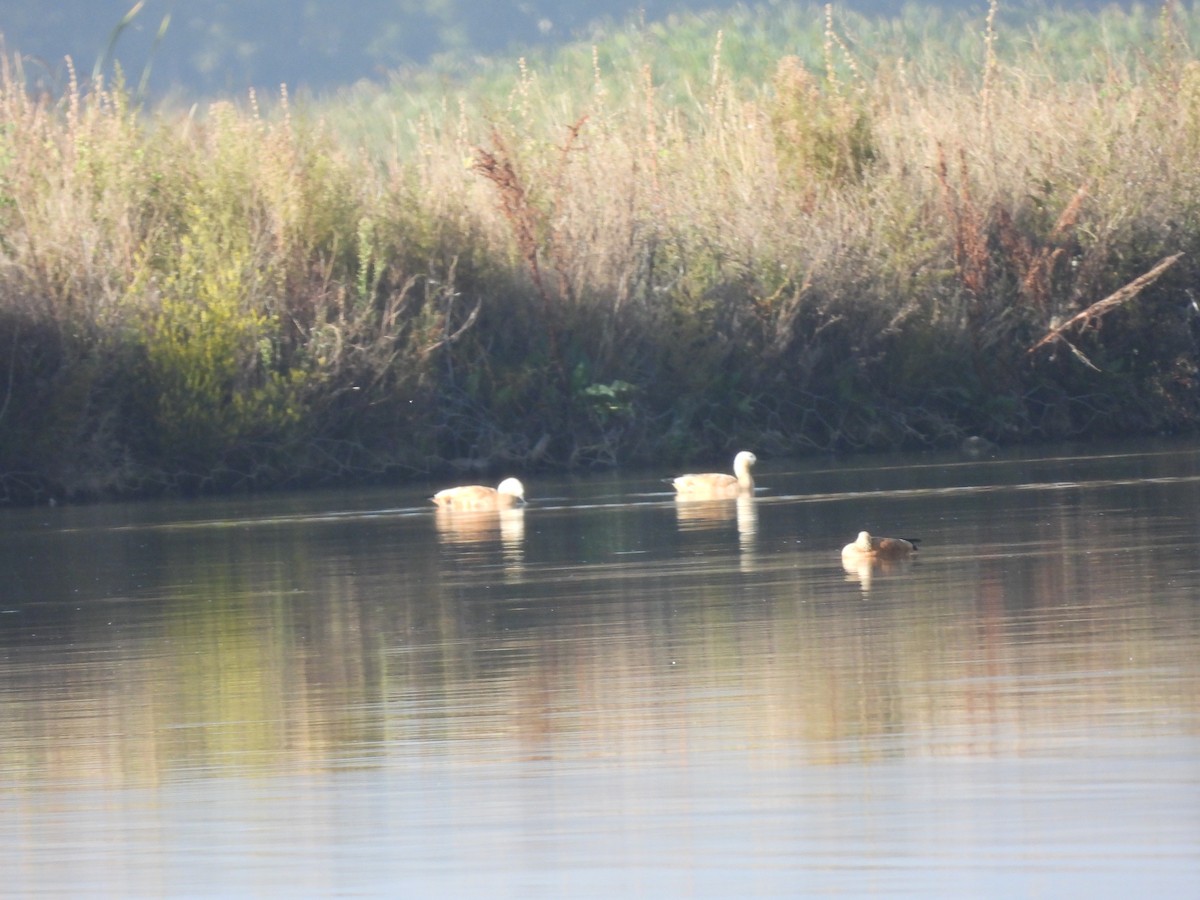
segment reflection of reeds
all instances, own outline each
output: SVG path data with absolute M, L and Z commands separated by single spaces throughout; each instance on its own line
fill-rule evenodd
M 85 644 L 6 645 L 0 656 L 0 769 L 17 784 L 78 781 L 115 786 L 158 782 L 185 768 L 218 771 L 290 765 L 325 766 L 367 747 L 464 763 L 531 757 L 603 757 L 618 764 L 650 753 L 687 763 L 710 751 L 739 751 L 763 766 L 800 761 L 840 762 L 895 754 L 973 756 L 1034 751 L 1094 729 L 1160 732 L 1200 720 L 1200 640 L 1191 597 L 1163 588 L 1164 573 L 1180 570 L 1174 553 L 1147 542 L 1136 554 L 1045 553 L 918 566 L 896 578 L 876 578 L 867 603 L 837 580 L 836 560 L 829 553 L 772 570 L 769 591 L 750 600 L 737 588 L 752 581 L 732 570 L 597 567 L 586 592 L 558 569 L 522 586 L 520 597 L 487 588 L 462 599 L 441 590 L 436 571 L 412 575 L 423 563 L 418 552 L 367 578 L 349 579 L 342 568 L 312 579 L 297 600 L 291 565 L 286 589 L 256 592 L 213 576 L 204 594 L 170 594 L 170 618 L 157 603 L 123 630 L 96 628 Z M 480 532 L 457 526 L 455 540 L 484 532 L 503 542 L 505 524 L 498 519 Z
M 1132 610 L 1121 602 L 1084 610 L 1073 605 L 1048 616 L 1006 612 L 995 615 L 959 598 L 963 583 L 948 584 L 933 598 L 904 578 L 875 593 L 870 603 L 846 603 L 844 598 L 780 604 L 759 618 L 741 610 L 734 620 L 726 603 L 697 601 L 686 613 L 674 612 L 669 637 L 662 633 L 661 613 L 671 596 L 647 598 L 641 618 L 610 618 L 602 604 L 579 612 L 569 623 L 549 617 L 537 633 L 515 634 L 501 644 L 527 663 L 498 669 L 484 678 L 472 665 L 440 688 L 445 711 L 410 725 L 448 742 L 470 759 L 494 755 L 557 757 L 599 753 L 618 759 L 687 750 L 688 756 L 739 747 L 766 763 L 781 756 L 832 763 L 895 754 L 970 756 L 1028 751 L 1056 740 L 1055 735 L 1114 721 L 1153 723 L 1167 710 L 1187 716 L 1200 712 L 1200 701 L 1186 689 L 1199 673 L 1194 636 L 1170 635 L 1168 627 L 1148 637 L 1142 627 L 1157 614 L 1146 604 Z M 979 591 L 1022 591 L 1022 577 L 1004 586 L 1000 567 L 980 580 Z M 1124 668 L 1129 656 L 1170 661 L 1158 674 Z M 397 658 L 393 679 L 405 684 L 404 658 Z M 1037 687 L 1048 679 L 1059 687 L 1053 692 Z M 464 718 L 459 711 L 469 704 L 478 713 Z M 1188 616 L 1185 607 L 1177 604 L 1173 616 Z

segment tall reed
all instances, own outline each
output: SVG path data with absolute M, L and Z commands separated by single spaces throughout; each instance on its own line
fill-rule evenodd
M 268 486 L 466 469 L 583 466 L 715 454 L 748 444 L 768 453 L 949 445 L 972 433 L 1000 441 L 1194 429 L 1200 420 L 1198 311 L 1192 289 L 1200 222 L 1200 67 L 1189 52 L 1190 14 L 1171 6 L 1154 25 L 1106 11 L 1105 65 L 1069 77 L 1056 54 L 1072 42 L 1012 29 L 997 8 L 938 39 L 973 49 L 962 55 L 907 53 L 910 19 L 879 23 L 815 8 L 795 52 L 778 52 L 763 75 L 747 79 L 749 42 L 777 37 L 742 10 L 736 28 L 710 18 L 706 51 L 679 53 L 673 32 L 621 33 L 607 43 L 513 66 L 507 93 L 354 96 L 359 115 L 394 121 L 388 138 L 358 129 L 345 106 L 254 96 L 186 111 L 136 109 L 121 86 L 70 87 L 61 99 L 29 96 L 18 68 L 4 69 L 0 97 L 0 484 L 8 498 Z M 692 68 L 664 63 L 690 53 Z M 697 39 L 689 19 L 677 39 Z

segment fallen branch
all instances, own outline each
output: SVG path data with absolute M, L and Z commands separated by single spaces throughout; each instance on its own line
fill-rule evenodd
M 1182 257 L 1183 253 L 1177 253 L 1162 260 L 1150 270 L 1119 289 L 1107 297 L 1095 303 L 1051 330 L 1036 343 L 1027 350 L 1027 354 L 1031 354 L 1043 346 L 1057 339 L 1062 339 L 1063 332 L 1080 321 L 1086 321 L 1101 317 L 1120 305 L 1132 299 L 1146 287 L 1158 279 L 1165 271 Z M 1078 351 L 1072 345 L 1071 349 L 1078 355 Z
M 421 352 L 422 359 L 428 356 L 440 348 L 454 343 L 475 324 L 482 305 L 481 297 L 474 308 L 460 327 L 455 331 L 427 346 Z

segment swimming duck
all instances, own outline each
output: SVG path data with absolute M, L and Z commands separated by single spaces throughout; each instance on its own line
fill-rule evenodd
M 919 538 L 892 538 L 874 537 L 865 531 L 861 531 L 854 542 L 845 546 L 842 551 L 842 559 L 896 559 L 906 557 L 918 550 Z
M 700 499 L 734 498 L 743 493 L 753 493 L 754 482 L 750 469 L 758 461 L 755 455 L 748 451 L 741 451 L 735 456 L 733 464 L 734 475 L 715 473 L 686 474 L 674 478 L 672 482 L 678 495 Z
M 438 492 L 431 498 L 439 508 L 461 510 L 493 510 L 509 508 L 525 502 L 523 485 L 517 478 L 506 478 L 496 488 L 480 485 L 468 485 L 444 489 Z

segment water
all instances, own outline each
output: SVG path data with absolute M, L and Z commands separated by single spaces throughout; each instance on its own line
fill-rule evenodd
M 926 456 L 760 463 L 754 501 L 680 505 L 664 492 L 663 471 L 579 479 L 528 479 L 529 508 L 509 514 L 439 519 L 425 501 L 432 488 L 0 512 L 0 894 L 15 896 L 794 897 L 798 895 L 1200 897 L 1200 445 L 1172 443 L 1008 452 L 993 460 Z M 839 549 L 862 530 L 923 538 L 919 558 L 885 567 L 844 568 Z

